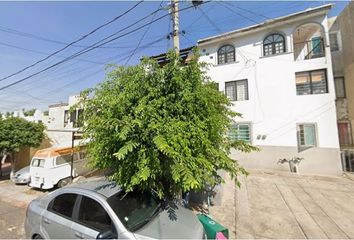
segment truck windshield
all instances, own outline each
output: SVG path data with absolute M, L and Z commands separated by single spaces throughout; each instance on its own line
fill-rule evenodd
M 135 191 L 127 193 L 120 192 L 108 198 L 107 201 L 113 210 L 120 220 L 129 231 L 133 232 L 137 230 L 146 224 L 158 214 L 160 208 L 160 204 L 150 192 L 146 191 L 144 192 Z
M 45 159 L 33 159 L 32 162 L 31 166 L 36 167 L 44 167 L 45 161 Z

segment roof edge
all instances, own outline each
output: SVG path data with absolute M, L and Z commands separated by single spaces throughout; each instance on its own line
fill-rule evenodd
M 260 28 L 286 20 L 291 19 L 289 18 L 299 17 L 303 15 L 306 15 L 318 12 L 330 10 L 334 5 L 333 3 L 329 3 L 329 4 L 322 5 L 314 8 L 309 8 L 299 12 L 294 13 L 284 16 L 267 20 L 261 23 L 242 28 L 234 30 L 221 34 L 201 39 L 197 41 L 197 45 L 204 44 L 214 40 L 232 35 L 237 35 L 237 34 L 246 32 Z

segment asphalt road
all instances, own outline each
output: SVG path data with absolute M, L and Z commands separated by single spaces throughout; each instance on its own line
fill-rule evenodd
M 20 239 L 25 237 L 23 225 L 24 223 L 26 208 L 25 206 L 19 207 L 13 206 L 6 202 L 0 200 L 0 239 Z

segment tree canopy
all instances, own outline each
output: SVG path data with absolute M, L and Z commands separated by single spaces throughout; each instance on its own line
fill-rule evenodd
M 36 110 L 37 109 L 33 108 L 28 110 L 22 109 L 24 116 L 34 116 Z
M 230 159 L 229 152 L 231 147 L 244 151 L 249 151 L 257 149 L 241 141 L 232 141 L 227 134 L 232 118 L 240 114 L 230 111 L 231 103 L 227 97 L 216 89 L 214 84 L 205 74 L 206 66 L 195 57 L 185 66 L 174 53 L 170 52 L 168 56 L 169 60 L 164 66 L 160 66 L 153 59 L 144 59 L 139 65 L 127 67 L 117 66 L 113 67 L 107 75 L 106 80 L 94 88 L 83 92 L 84 118 L 85 122 L 84 127 L 85 136 L 90 139 L 88 150 L 92 166 L 101 169 L 111 169 L 114 174 L 110 177 L 128 191 L 135 188 L 156 190 L 160 197 L 173 197 L 182 191 L 197 190 L 203 189 L 207 185 L 215 185 L 223 181 L 218 170 L 224 170 L 234 178 L 239 174 L 246 174 L 245 169 L 240 166 L 236 160 Z
M 36 147 L 40 145 L 45 135 L 44 130 L 45 128 L 43 124 L 39 123 L 28 122 L 24 119 L 16 117 L 9 117 L 4 119 L 0 119 L 0 153 L 6 155 L 11 153 L 18 152 L 21 148 L 26 147 Z

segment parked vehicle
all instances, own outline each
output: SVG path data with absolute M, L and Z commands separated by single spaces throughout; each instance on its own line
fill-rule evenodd
M 50 189 L 56 186 L 61 188 L 71 182 L 73 177 L 79 176 L 91 170 L 87 166 L 86 155 L 83 148 L 48 148 L 37 151 L 32 159 L 30 167 L 31 182 L 30 182 L 29 186 L 36 188 L 45 189 Z M 73 158 L 73 170 L 71 162 Z
M 28 166 L 26 166 L 15 173 L 11 179 L 15 184 L 28 184 L 30 181 L 31 180 L 30 175 L 30 167 Z
M 144 191 L 146 192 L 136 191 L 126 193 L 118 186 L 114 183 L 103 180 L 89 181 L 62 188 L 31 202 L 27 209 L 25 223 L 26 238 L 60 239 L 58 238 L 73 239 L 79 238 L 88 239 L 110 239 L 114 238 L 131 239 L 145 239 L 149 238 L 162 239 L 170 238 L 177 239 L 200 239 L 205 237 L 204 230 L 198 219 L 191 210 L 185 208 L 180 205 L 167 205 L 163 202 L 158 200 L 152 192 Z

